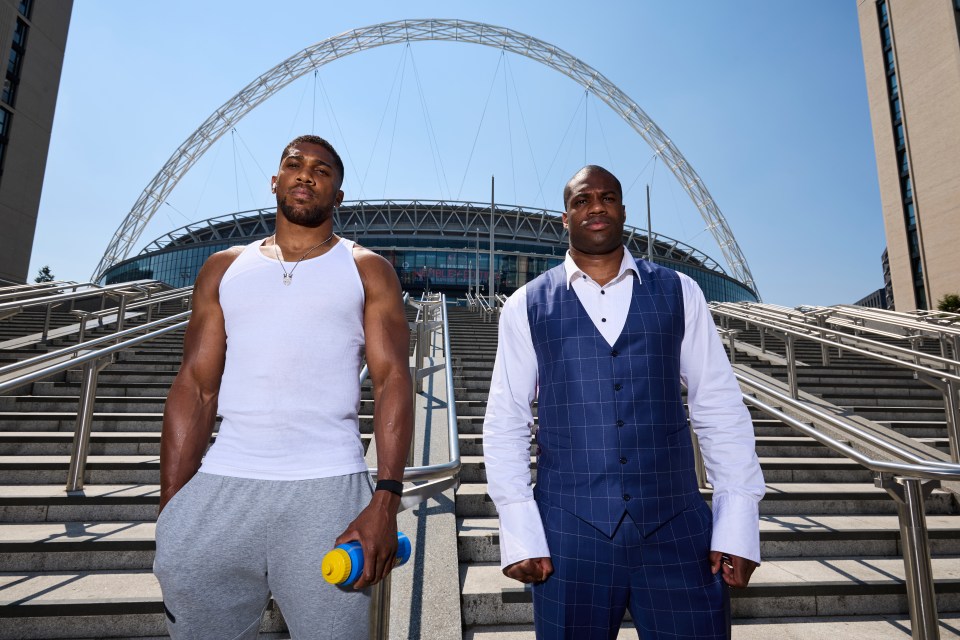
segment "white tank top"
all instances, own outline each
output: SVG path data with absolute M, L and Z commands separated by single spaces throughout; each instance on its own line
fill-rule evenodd
M 364 295 L 350 240 L 342 239 L 325 254 L 299 263 L 289 286 L 284 286 L 282 265 L 260 252 L 261 239 L 247 246 L 223 275 L 219 290 L 227 337 L 226 361 L 219 394 L 218 412 L 223 419 L 214 445 L 208 450 L 200 470 L 212 474 L 268 480 L 297 480 L 344 475 L 367 470 L 357 422 L 360 398 L 359 375 L 364 344 L 363 319 Z M 296 263 L 283 263 L 288 274 Z

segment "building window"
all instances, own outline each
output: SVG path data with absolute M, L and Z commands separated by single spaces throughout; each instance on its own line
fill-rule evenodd
M 909 172 L 909 164 L 907 154 L 905 149 L 898 152 L 899 167 L 900 175 L 903 176 L 907 176 Z

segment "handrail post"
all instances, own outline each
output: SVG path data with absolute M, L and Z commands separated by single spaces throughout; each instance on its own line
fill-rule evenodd
M 826 343 L 821 343 L 821 354 L 823 367 L 830 366 L 830 360 L 829 345 Z M 824 334 L 826 327 L 826 318 L 821 315 L 817 317 L 817 323 L 820 337 L 825 337 Z
M 924 499 L 935 488 L 939 486 L 939 481 L 905 477 L 894 477 L 890 474 L 877 473 L 875 483 L 886 490 L 896 502 L 900 525 L 907 592 L 911 619 L 912 639 L 917 640 L 939 640 L 940 636 L 928 534 L 925 517 Z
M 117 327 L 116 331 L 118 332 L 123 330 L 125 322 L 125 315 L 128 297 L 132 295 L 126 292 L 121 292 L 119 295 L 120 299 L 118 304 L 117 315 Z
M 784 337 L 786 350 L 788 384 L 789 384 L 791 395 L 794 399 L 798 399 L 799 394 L 798 390 L 797 369 L 794 345 L 795 337 L 788 334 Z
M 388 640 L 389 636 L 390 603 L 391 595 L 391 577 L 389 573 L 385 578 L 371 588 L 369 635 L 369 640 Z
M 766 353 L 766 333 L 767 335 L 766 327 L 759 327 L 760 339 L 760 347 L 761 353 Z
M 415 414 L 418 396 L 418 382 L 417 377 L 419 368 L 417 366 L 410 366 L 411 385 L 412 393 L 412 406 Z M 415 458 L 414 445 L 416 438 L 416 421 L 414 420 L 411 426 L 411 438 L 406 465 L 411 467 L 415 465 Z
M 42 333 L 41 342 L 45 345 L 47 344 L 52 312 L 53 303 L 48 303 L 46 306 L 45 319 Z
M 87 461 L 96 393 L 98 374 L 113 358 L 105 357 L 100 359 L 89 361 L 83 365 L 83 377 L 70 462 L 66 487 L 68 493 L 82 492 Z
M 944 385 L 943 389 L 945 414 L 951 461 L 955 463 L 960 463 L 960 410 L 958 410 L 958 402 L 957 385 L 956 381 L 951 378 L 944 378 Z

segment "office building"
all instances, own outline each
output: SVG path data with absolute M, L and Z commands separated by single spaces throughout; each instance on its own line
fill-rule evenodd
M 900 311 L 934 308 L 943 294 L 960 292 L 960 109 L 960 0 L 858 0 L 859 21 L 876 157 L 893 297 L 892 306 Z
M 0 94 L 0 238 L 0 281 L 23 282 L 27 279 L 50 139 L 73 0 L 0 0 L 0 51 L 8 52 L 8 61 Z

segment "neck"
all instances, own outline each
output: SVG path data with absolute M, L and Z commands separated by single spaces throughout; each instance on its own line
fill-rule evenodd
M 577 266 L 592 279 L 602 286 L 614 279 L 618 275 L 623 258 L 624 247 L 621 245 L 611 252 L 602 254 L 590 254 L 584 253 L 570 246 L 569 251 L 571 257 Z
M 284 255 L 299 255 L 318 244 L 330 238 L 333 233 L 333 219 L 325 221 L 317 227 L 310 227 L 294 224 L 283 218 L 282 214 L 278 214 L 275 233 L 272 239 L 268 239 L 267 245 L 276 244 L 280 248 Z M 325 245 L 321 250 L 327 250 Z

